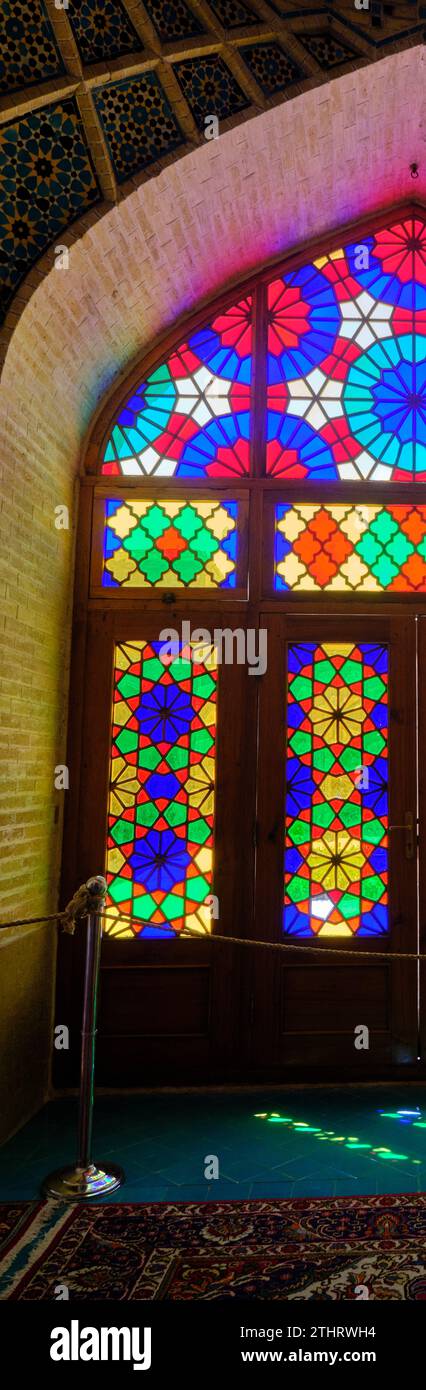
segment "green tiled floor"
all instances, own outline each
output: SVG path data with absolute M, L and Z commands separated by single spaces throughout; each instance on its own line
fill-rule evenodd
M 109 1200 L 203 1200 L 219 1198 L 319 1196 L 426 1191 L 426 1086 L 378 1086 L 246 1091 L 99 1097 L 95 1105 L 94 1156 L 97 1161 L 110 1158 L 124 1166 L 127 1181 L 121 1191 Z M 74 1159 L 77 1103 L 73 1098 L 52 1101 L 0 1151 L 0 1200 L 36 1197 L 44 1174 Z M 210 1181 L 204 1177 L 205 1161 L 208 1155 L 218 1156 L 220 1178 Z

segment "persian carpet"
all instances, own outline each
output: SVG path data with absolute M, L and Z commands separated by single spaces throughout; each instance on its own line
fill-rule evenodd
M 67 1205 L 57 1201 L 0 1204 L 0 1295 L 1 1299 L 52 1300 L 57 1285 L 66 1285 L 73 1300 L 263 1300 L 355 1300 L 358 1286 L 367 1285 L 370 1300 L 426 1300 L 426 1194 L 332 1198 L 131 1204 Z

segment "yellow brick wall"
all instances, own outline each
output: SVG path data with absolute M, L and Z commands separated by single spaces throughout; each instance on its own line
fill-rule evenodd
M 65 761 L 70 623 L 72 592 L 73 523 L 75 519 L 75 484 L 70 460 L 60 445 L 60 412 L 57 413 L 57 442 L 34 430 L 30 404 L 21 412 L 15 399 L 13 381 L 6 392 L 7 365 L 2 393 L 5 406 L 0 457 L 0 921 L 52 912 L 57 904 L 64 792 L 54 790 L 54 767 Z M 56 939 L 56 928 L 36 927 L 29 931 L 0 931 L 0 1141 L 15 1130 L 46 1098 L 50 1075 Z M 69 506 L 70 530 L 55 528 L 55 507 L 62 504 Z

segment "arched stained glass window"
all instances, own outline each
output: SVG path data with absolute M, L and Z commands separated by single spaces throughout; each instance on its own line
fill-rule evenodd
M 322 247 L 266 269 L 191 321 L 136 370 L 96 426 L 89 451 L 84 535 L 91 538 L 90 605 L 107 617 L 113 652 L 113 696 L 109 748 L 107 873 L 110 917 L 106 932 L 120 938 L 177 939 L 186 930 L 211 933 L 224 814 L 223 741 L 233 697 L 244 721 L 246 684 L 227 676 L 214 633 L 270 633 L 264 684 L 272 713 L 267 730 L 283 775 L 274 816 L 264 793 L 272 840 L 283 831 L 281 865 L 285 935 L 308 937 L 375 937 L 389 931 L 396 849 L 388 839 L 388 796 L 392 829 L 401 836 L 408 800 L 394 810 L 398 729 L 391 713 L 401 696 L 395 646 L 398 623 L 412 622 L 426 592 L 426 355 L 426 213 L 413 209 L 379 219 Z M 211 640 L 216 664 L 205 666 L 198 645 Z M 163 652 L 164 631 L 171 620 L 176 653 Z M 347 636 L 347 615 L 359 625 Z
M 330 252 L 259 278 L 251 291 L 209 317 L 138 382 L 109 429 L 98 468 L 111 479 L 126 478 L 212 481 L 263 475 L 294 483 L 405 483 L 426 481 L 426 221 L 420 210 L 339 243 Z M 256 372 L 256 394 L 252 389 L 252 362 Z

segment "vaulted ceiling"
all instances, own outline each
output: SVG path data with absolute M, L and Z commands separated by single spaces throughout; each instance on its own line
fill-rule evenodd
M 426 31 L 426 5 L 417 0 L 369 0 L 368 9 L 358 9 L 355 0 L 335 0 L 330 4 L 304 0 L 298 7 L 293 0 L 143 0 L 0 0 L 0 305 L 8 339 L 22 310 L 41 278 L 53 267 L 57 246 L 67 246 L 147 180 L 155 178 L 166 166 L 209 144 L 215 157 L 214 140 L 247 120 L 392 53 L 423 43 Z

